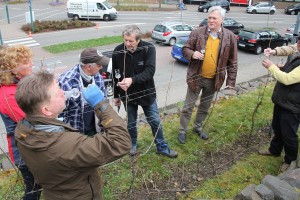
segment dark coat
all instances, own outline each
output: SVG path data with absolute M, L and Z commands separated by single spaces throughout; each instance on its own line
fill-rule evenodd
M 133 82 L 131 86 L 127 89 L 128 100 L 127 98 L 128 104 L 140 105 L 145 106 L 152 104 L 156 98 L 156 91 L 154 81 L 154 76 L 156 68 L 156 51 L 154 45 L 150 43 L 141 40 L 138 45 L 137 50 L 133 53 L 129 52 L 126 48 L 124 44 L 119 45 L 114 49 L 114 53 L 112 57 L 112 71 L 115 83 L 123 79 L 125 73 L 125 78 L 131 77 Z M 114 98 L 120 98 L 124 103 L 126 100 L 125 91 L 115 85 L 114 90 Z M 116 68 L 120 71 L 121 78 L 117 79 L 115 75 Z
M 95 107 L 95 113 L 102 123 L 103 127 L 108 131 L 104 134 L 97 134 L 93 137 L 89 137 L 81 134 L 68 125 L 55 119 L 40 117 L 27 117 L 18 124 L 15 135 L 22 156 L 35 178 L 36 182 L 42 186 L 45 200 L 81 200 L 86 199 L 93 200 L 97 200 L 101 199 L 100 184 L 100 177 L 97 168 L 102 165 L 106 164 L 119 158 L 128 153 L 131 147 L 131 140 L 127 130 L 125 122 L 116 113 L 109 104 L 107 108 L 103 113 L 98 108 L 101 103 Z M 55 131 L 45 131 L 37 130 L 38 125 L 45 125 L 55 129 Z
M 296 114 L 300 114 L 300 83 L 297 83 L 289 85 L 284 85 L 284 84 L 277 81 L 276 85 L 275 85 L 273 93 L 272 98 L 273 103 L 290 111 Z M 300 57 L 298 56 L 291 60 L 291 62 L 287 62 L 286 64 L 281 70 L 287 73 L 288 73 L 294 70 L 295 68 L 300 67 Z
M 226 85 L 234 87 L 235 85 L 237 73 L 237 41 L 234 34 L 230 31 L 222 27 L 220 32 L 217 34 L 220 39 L 219 54 L 218 54 L 216 74 L 215 87 L 216 91 L 219 91 L 223 84 L 227 73 Z M 186 44 L 183 48 L 183 54 L 186 59 L 191 60 L 187 72 L 187 81 L 188 87 L 194 91 L 194 92 L 199 91 L 199 75 L 201 75 L 203 60 L 198 60 L 192 59 L 192 56 L 195 51 L 201 51 L 201 49 L 205 49 L 206 44 L 209 34 L 207 26 L 203 27 L 200 27 L 192 31 Z

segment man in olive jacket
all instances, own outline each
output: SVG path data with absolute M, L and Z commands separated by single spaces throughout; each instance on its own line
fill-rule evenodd
M 37 183 L 41 185 L 43 189 L 44 198 L 47 200 L 75 200 L 91 199 L 96 200 L 101 199 L 100 182 L 100 178 L 97 168 L 102 165 L 106 164 L 128 154 L 131 147 L 131 140 L 124 122 L 116 113 L 109 104 L 103 97 L 103 94 L 96 85 L 90 85 L 84 90 L 82 94 L 86 100 L 93 108 L 102 125 L 108 131 L 103 134 L 97 134 L 93 137 L 89 137 L 81 134 L 71 127 L 63 122 L 56 119 L 60 113 L 64 110 L 66 98 L 58 83 L 54 78 L 54 75 L 46 72 L 39 72 L 39 73 L 23 78 L 18 85 L 16 96 L 17 103 L 26 115 L 25 119 L 20 122 L 16 129 L 15 137 L 22 156 L 35 178 Z
M 192 31 L 186 44 L 183 48 L 183 54 L 186 59 L 191 60 L 187 72 L 187 81 L 188 87 L 185 102 L 185 104 L 181 113 L 179 134 L 178 139 L 180 143 L 186 143 L 186 134 L 195 103 L 201 91 L 201 100 L 197 112 L 193 127 L 194 131 L 203 139 L 208 139 L 208 135 L 204 133 L 203 128 L 204 121 L 208 113 L 208 110 L 211 105 L 215 92 L 220 90 L 224 82 L 227 73 L 226 88 L 231 89 L 235 87 L 237 71 L 237 42 L 234 34 L 230 31 L 222 27 L 222 23 L 225 16 L 226 11 L 219 6 L 212 6 L 208 12 L 208 22 L 207 26 L 198 28 Z

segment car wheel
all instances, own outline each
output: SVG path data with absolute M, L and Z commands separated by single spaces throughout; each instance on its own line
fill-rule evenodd
M 291 14 L 292 15 L 297 15 L 297 12 L 296 11 L 292 11 Z
M 274 10 L 271 10 L 270 13 L 271 14 L 273 15 L 275 12 Z
M 79 20 L 80 19 L 78 15 L 73 15 L 73 20 Z
M 208 11 L 208 9 L 203 9 L 203 12 L 207 13 Z
M 255 54 L 259 55 L 262 51 L 262 47 L 259 45 L 256 47 Z
M 175 45 L 176 41 L 176 38 L 172 37 L 174 38 L 172 38 L 169 40 L 169 44 L 172 46 Z
M 104 21 L 110 21 L 111 19 L 109 15 L 104 15 L 103 17 Z
M 251 10 L 253 11 L 250 13 L 255 14 L 258 12 L 256 10 Z

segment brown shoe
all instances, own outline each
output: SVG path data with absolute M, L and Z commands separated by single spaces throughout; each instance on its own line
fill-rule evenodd
M 258 152 L 259 155 L 267 156 L 271 156 L 278 157 L 281 155 L 275 155 L 270 152 L 269 149 L 260 149 Z
M 291 164 L 283 163 L 280 168 L 280 171 L 281 173 L 287 171 L 290 166 L 290 165 Z

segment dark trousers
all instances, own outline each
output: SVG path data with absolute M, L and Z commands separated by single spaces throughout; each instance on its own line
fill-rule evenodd
M 36 184 L 33 176 L 26 165 L 23 165 L 18 167 L 22 175 L 26 189 L 25 187 L 25 195 L 23 196 L 23 200 L 39 200 L 41 195 L 41 187 L 37 184 Z
M 285 154 L 284 158 L 285 162 L 285 163 L 289 164 L 293 161 L 297 159 L 298 149 L 298 136 L 297 134 L 300 121 L 300 114 L 295 114 L 288 110 L 281 107 L 275 104 L 273 114 L 272 127 L 274 131 L 274 135 L 271 141 L 270 147 L 269 150 L 272 154 L 276 155 L 280 155 L 284 148 Z

